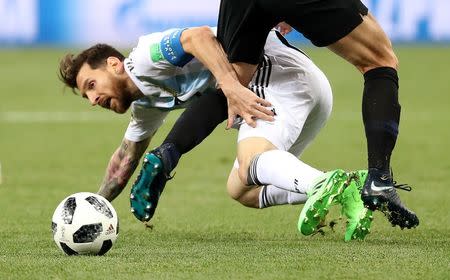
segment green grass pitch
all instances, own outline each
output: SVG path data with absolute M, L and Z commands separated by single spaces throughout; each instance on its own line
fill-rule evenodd
M 392 279 L 448 279 L 450 275 L 450 206 L 449 183 L 450 159 L 449 145 L 450 137 L 450 47 L 403 47 L 397 48 L 400 64 L 402 118 L 399 137 L 392 161 L 397 182 L 413 185 L 413 192 L 398 191 L 403 201 L 420 216 L 420 226 L 413 230 L 393 229 L 381 213 L 376 213 L 371 233 L 364 242 L 343 243 L 343 224 L 324 236 L 305 237 L 297 233 L 296 226 L 301 206 L 287 206 L 258 210 L 242 207 L 226 195 L 225 183 L 234 158 L 236 131 L 224 131 L 224 125 L 220 126 L 213 135 L 181 160 L 174 179 L 168 183 L 153 221 L 153 230 L 147 229 L 133 217 L 129 210 L 129 185 L 114 203 L 121 222 L 121 232 L 113 248 L 104 257 L 68 257 L 62 254 L 53 242 L 50 228 L 51 216 L 58 203 L 69 194 L 81 191 L 96 192 L 111 154 L 121 141 L 129 115 L 115 115 L 100 108 L 91 108 L 85 100 L 71 94 L 57 79 L 57 64 L 64 50 L 0 50 L 0 160 L 2 172 L 0 191 L 0 279 Z M 308 53 L 330 78 L 334 92 L 334 109 L 329 122 L 317 139 L 301 158 L 306 162 L 322 170 L 340 168 L 348 170 L 366 168 L 365 138 L 361 118 L 362 79 L 355 69 L 325 49 L 307 49 Z M 154 148 L 160 143 L 179 113 L 172 113 L 151 144 Z M 338 207 L 331 215 L 338 216 Z

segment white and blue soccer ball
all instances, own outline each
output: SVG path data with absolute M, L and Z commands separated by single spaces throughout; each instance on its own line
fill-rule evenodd
M 109 251 L 117 238 L 119 231 L 119 222 L 116 212 L 111 203 L 101 196 L 93 193 L 85 192 L 79 192 L 71 195 L 62 200 L 53 214 L 51 226 L 55 243 L 62 251 L 68 255 L 102 255 Z

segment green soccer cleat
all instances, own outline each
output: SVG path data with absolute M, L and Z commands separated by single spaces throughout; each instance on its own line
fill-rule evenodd
M 325 219 L 331 205 L 337 202 L 338 197 L 344 190 L 348 181 L 348 175 L 342 170 L 339 169 L 325 173 L 322 177 L 320 177 L 315 185 L 308 193 L 308 198 L 301 212 L 298 223 L 298 230 L 304 235 L 310 235 L 317 232 L 321 226 L 325 224 Z
M 141 171 L 131 189 L 130 197 L 131 211 L 138 220 L 145 222 L 151 219 L 155 211 L 160 195 L 163 190 L 165 184 L 155 184 L 155 180 L 162 172 L 162 160 L 152 153 L 147 153 L 144 158 L 144 162 Z
M 348 175 L 348 185 L 337 200 L 342 206 L 341 213 L 347 217 L 347 222 L 346 231 L 344 239 L 346 241 L 357 239 L 363 240 L 370 231 L 371 224 L 373 219 L 372 211 L 365 207 L 360 194 L 362 188 L 367 177 L 367 170 L 359 170 L 354 172 L 350 172 Z
M 176 166 L 181 155 L 172 143 L 167 143 L 161 145 L 144 156 L 144 162 L 141 171 L 131 189 L 130 197 L 131 211 L 137 219 L 143 222 L 148 222 L 154 215 L 160 197 L 168 180 L 173 178 L 170 174 Z

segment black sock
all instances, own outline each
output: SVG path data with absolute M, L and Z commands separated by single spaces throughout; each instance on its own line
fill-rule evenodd
M 370 70 L 364 74 L 365 83 L 364 87 L 363 98 L 362 111 L 367 141 L 368 153 L 368 164 L 369 168 L 375 168 L 387 171 L 390 167 L 390 158 L 397 139 L 401 107 L 398 101 L 398 78 L 396 69 L 388 67 L 381 67 Z
M 228 115 L 227 106 L 227 100 L 222 91 L 218 89 L 218 92 L 211 91 L 203 94 L 199 97 L 192 97 L 193 99 L 190 105 L 180 116 L 174 125 L 163 143 L 170 143 L 174 144 L 176 148 L 181 155 L 186 153 L 199 144 L 215 129 L 215 127 L 226 119 Z
M 169 178 L 172 171 L 176 167 L 181 156 L 180 152 L 178 150 L 174 144 L 170 143 L 164 143 L 150 152 L 154 153 L 157 157 L 159 157 L 162 162 L 162 165 L 166 178 Z

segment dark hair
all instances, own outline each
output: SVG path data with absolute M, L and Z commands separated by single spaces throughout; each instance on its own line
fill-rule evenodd
M 106 44 L 97 44 L 83 51 L 76 56 L 72 54 L 68 54 L 63 57 L 60 62 L 59 73 L 59 78 L 66 86 L 71 88 L 74 93 L 77 87 L 76 82 L 76 78 L 82 65 L 86 62 L 93 70 L 106 65 L 106 59 L 109 57 L 116 57 L 123 61 L 125 57 L 118 51 L 114 48 Z

